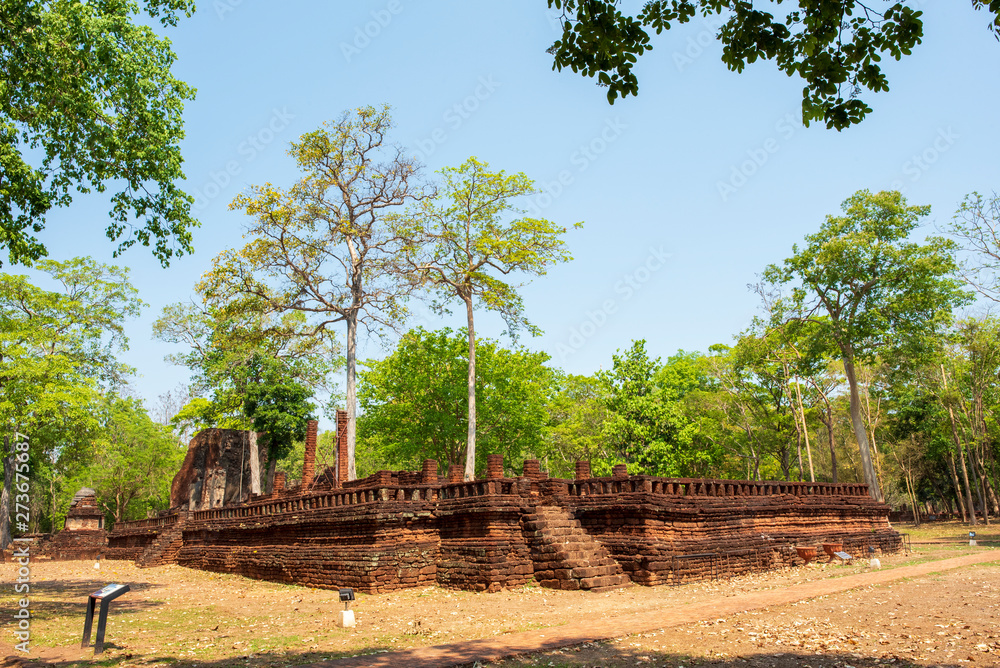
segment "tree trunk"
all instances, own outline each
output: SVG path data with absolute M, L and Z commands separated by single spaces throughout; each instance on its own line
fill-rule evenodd
M 804 410 L 799 383 L 796 381 L 796 393 L 798 401 L 806 448 L 809 467 L 810 469 L 810 482 L 815 482 L 815 478 L 813 462 L 811 454 L 811 448 L 809 438 L 809 433 Z
M 346 355 L 347 371 L 346 400 L 347 423 L 346 430 L 347 460 L 348 469 L 347 474 L 347 480 L 352 481 L 356 479 L 355 449 L 356 437 L 356 347 L 357 325 L 357 310 L 350 312 L 347 318 L 347 351 Z
M 860 400 L 853 358 L 849 351 L 845 351 L 843 358 L 843 363 L 850 390 L 850 413 L 853 429 L 858 443 L 865 483 L 868 485 L 870 495 L 878 502 L 884 501 L 873 463 L 866 430 L 861 414 Z
M 790 448 L 786 445 L 781 448 L 780 452 L 781 456 L 779 461 L 785 481 L 791 481 L 790 472 L 791 467 L 790 458 Z
M 976 518 L 976 507 L 972 502 L 972 487 L 969 483 L 969 469 L 965 462 L 965 446 L 962 445 L 962 439 L 958 437 L 958 429 L 955 425 L 955 411 L 948 405 L 948 416 L 951 421 L 951 437 L 958 449 L 958 460 L 961 465 L 962 476 L 962 480 L 965 484 L 965 498 L 966 502 L 969 506 L 969 524 L 977 524 L 980 522 Z
M 966 500 L 968 507 L 969 520 L 971 525 L 976 525 L 978 523 L 972 498 L 972 490 L 969 480 L 964 447 L 958 433 L 953 409 L 950 404 L 947 406 L 949 415 L 951 431 L 953 439 L 959 454 L 959 460 L 961 467 L 962 476 L 966 492 Z M 944 390 L 948 390 L 947 379 L 943 363 L 941 369 Z
M 55 484 L 55 474 L 54 471 L 50 480 L 50 497 L 51 503 L 50 526 L 50 535 L 54 535 L 56 533 L 55 528 L 56 523 L 55 519 L 56 511 Z
M 828 444 L 831 456 L 831 461 L 832 483 L 837 485 L 838 481 L 838 465 L 835 447 L 835 435 L 833 423 L 832 407 L 829 414 L 829 422 L 826 423 L 828 434 Z
M 956 469 L 954 457 L 954 453 L 948 451 L 948 459 L 953 485 L 956 492 L 956 496 L 959 501 L 958 504 L 963 523 L 967 523 L 968 521 L 967 509 L 965 503 L 960 502 L 964 495 L 963 489 L 959 480 Z
M 274 482 L 276 467 L 276 460 L 270 457 L 269 460 L 266 483 L 266 494 L 272 494 L 274 487 Z
M 830 451 L 831 461 L 832 483 L 837 485 L 838 481 L 837 458 L 835 448 L 835 439 L 833 413 L 832 406 L 824 395 L 824 399 L 826 406 L 826 418 L 820 418 L 827 430 L 828 438 L 828 446 Z M 820 415 L 824 414 L 821 411 Z
M 872 371 L 872 380 L 867 384 L 865 397 L 864 401 L 865 405 L 865 417 L 870 427 L 869 443 L 871 450 L 873 462 L 877 478 L 881 479 L 883 468 L 882 470 L 881 460 L 875 436 L 875 426 L 876 420 L 872 416 L 870 401 L 871 387 L 874 383 L 874 371 Z
M 987 504 L 986 485 L 985 479 L 981 477 L 980 481 L 982 504 L 981 503 L 982 508 L 984 524 L 988 526 L 990 523 L 990 517 Z
M 917 500 L 914 492 L 912 483 L 909 474 L 904 474 L 904 478 L 907 486 L 908 495 L 910 499 L 913 510 L 913 517 L 914 525 L 919 527 L 921 523 L 920 518 L 920 512 Z
M 476 382 L 475 335 L 473 315 L 473 305 L 470 297 L 466 301 L 468 328 L 468 373 L 467 377 L 468 393 L 468 422 L 466 452 L 466 458 L 464 478 L 467 482 L 475 479 L 476 444 Z
M 994 489 L 987 479 L 986 488 L 988 498 L 994 515 L 1000 514 L 1000 500 L 997 496 Z
M 249 432 L 248 439 L 250 478 L 250 493 L 259 495 L 261 490 L 260 483 L 260 466 L 258 446 L 258 436 L 256 431 L 251 428 Z M 242 497 L 242 484 L 241 486 L 241 499 Z
M 980 504 L 983 515 L 983 520 L 986 525 L 990 525 L 987 501 L 987 493 L 986 472 L 978 453 L 978 447 L 970 447 L 969 452 L 973 462 L 974 471 L 979 483 L 979 488 Z
M 123 514 L 122 509 L 121 494 L 116 492 L 115 497 L 115 509 L 113 514 L 114 520 L 114 524 L 116 525 L 120 523 Z
M 10 441 L 10 436 L 5 434 L 3 440 L 4 447 L 2 455 L 3 459 L 3 473 L 4 479 L 3 489 L 0 493 L 0 550 L 4 550 L 12 545 L 10 520 L 11 510 L 11 493 L 15 463 L 13 446 Z
M 801 432 L 797 431 L 797 461 L 799 473 L 799 481 L 804 481 L 804 476 L 802 454 L 802 436 Z

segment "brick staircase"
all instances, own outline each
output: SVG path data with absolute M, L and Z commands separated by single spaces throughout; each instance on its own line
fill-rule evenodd
M 184 517 L 180 517 L 176 523 L 166 527 L 136 560 L 136 565 L 141 568 L 147 568 L 176 563 L 176 558 L 183 544 Z
M 619 563 L 611 557 L 607 550 L 582 528 L 579 521 L 563 508 L 549 506 L 538 506 L 533 512 L 524 516 L 523 530 L 531 552 L 535 578 L 541 586 L 553 589 L 603 591 L 633 584 L 628 575 L 624 574 Z

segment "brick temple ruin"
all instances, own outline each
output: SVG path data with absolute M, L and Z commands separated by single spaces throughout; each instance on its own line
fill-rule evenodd
M 382 471 L 362 480 L 346 481 L 346 462 L 315 475 L 316 422 L 309 424 L 301 483 L 288 489 L 278 473 L 269 494 L 253 495 L 231 491 L 243 465 L 227 463 L 224 450 L 237 448 L 239 439 L 205 430 L 192 440 L 192 451 L 214 442 L 215 454 L 204 457 L 189 450 L 189 459 L 209 463 L 207 471 L 184 464 L 171 492 L 178 505 L 159 517 L 117 524 L 107 535 L 105 558 L 135 560 L 141 567 L 168 564 L 322 588 L 351 587 L 369 593 L 432 585 L 481 591 L 524 585 L 531 580 L 549 588 L 598 590 L 630 584 L 657 585 L 760 571 L 803 563 L 795 548 L 837 543 L 852 554 L 899 550 L 902 538 L 888 523 L 889 506 L 872 500 L 865 485 L 665 478 L 628 474 L 625 465 L 616 466 L 611 477 L 592 477 L 589 462 L 577 462 L 574 480 L 549 478 L 534 459 L 525 461 L 519 476 L 506 476 L 501 456 L 489 455 L 485 478 L 464 482 L 461 467 L 452 466 L 447 476 L 438 475 L 438 462 L 426 459 L 420 472 Z M 195 495 L 192 484 L 200 478 L 203 483 Z M 205 480 L 215 492 L 204 494 Z

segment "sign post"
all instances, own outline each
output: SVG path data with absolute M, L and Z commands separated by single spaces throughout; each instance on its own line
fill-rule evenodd
M 351 608 L 351 604 L 355 599 L 355 595 L 352 588 L 339 588 L 339 594 L 340 600 L 345 603 L 345 609 L 339 612 L 338 619 L 339 626 L 343 628 L 355 627 L 355 619 L 354 612 Z
M 98 655 L 104 652 L 104 641 L 107 618 L 110 602 L 125 593 L 130 591 L 129 585 L 110 584 L 89 595 L 88 604 L 81 648 L 85 648 L 89 646 L 94 614 L 98 601 L 100 605 L 100 611 L 94 647 L 94 656 Z
M 976 537 L 976 532 L 974 531 L 969 531 L 969 545 L 972 546 L 977 546 Z

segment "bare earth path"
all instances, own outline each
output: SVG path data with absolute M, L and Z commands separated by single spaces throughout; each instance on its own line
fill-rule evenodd
M 338 592 L 168 566 L 140 569 L 130 562 L 108 561 L 97 570 L 91 562 L 32 562 L 30 578 L 31 654 L 16 652 L 13 613 L 21 596 L 13 591 L 19 565 L 0 562 L 0 668 L 52 666 L 62 668 L 276 668 L 321 665 L 466 665 L 491 657 L 508 656 L 493 663 L 496 668 L 554 667 L 559 668 L 621 668 L 639 665 L 650 668 L 976 668 L 1000 664 L 1000 525 L 979 528 L 979 546 L 969 546 L 968 528 L 956 522 L 936 522 L 924 528 L 909 527 L 914 552 L 881 555 L 882 571 L 873 571 L 865 558 L 850 564 L 819 563 L 678 586 L 633 587 L 601 593 L 551 590 L 532 585 L 493 593 L 457 591 L 431 586 L 374 595 L 358 594 L 355 629 L 337 627 Z M 108 650 L 99 658 L 79 645 L 87 594 L 111 582 L 130 583 L 132 591 L 117 601 L 108 620 Z M 972 565 L 948 568 L 965 557 L 972 555 Z
M 882 571 L 876 571 L 798 584 L 781 589 L 754 592 L 663 610 L 627 614 L 599 619 L 590 619 L 544 630 L 508 634 L 500 638 L 468 641 L 312 664 L 315 668 L 359 666 L 372 667 L 393 667 L 404 666 L 416 668 L 448 666 L 494 661 L 519 654 L 532 654 L 549 650 L 641 633 L 722 617 L 757 609 L 787 604 L 867 586 L 878 585 L 905 578 L 912 578 L 977 564 L 1000 561 L 1000 553 L 992 551 Z

